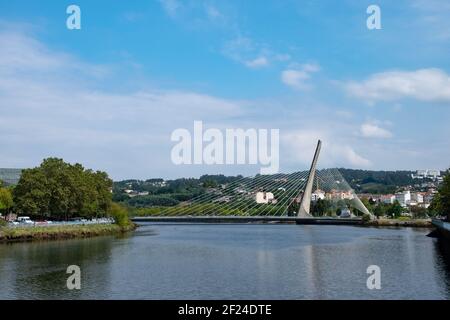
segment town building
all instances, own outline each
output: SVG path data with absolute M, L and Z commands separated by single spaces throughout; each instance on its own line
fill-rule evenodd
M 395 202 L 396 198 L 396 196 L 392 194 L 388 194 L 386 195 L 382 195 L 380 198 L 380 202 L 387 204 L 393 204 Z
M 256 203 L 261 204 L 277 203 L 276 202 L 276 200 L 273 194 L 274 193 L 260 191 L 255 194 L 255 199 Z
M 426 170 L 417 170 L 416 173 L 411 175 L 413 179 L 423 179 L 427 178 L 431 179 L 436 180 L 440 177 L 441 173 L 440 170 L 432 170 L 428 169 Z
M 411 202 L 413 202 L 417 204 L 423 203 L 424 201 L 424 197 L 423 193 L 419 192 L 415 192 L 411 193 Z
M 341 191 L 333 189 L 328 193 L 326 194 L 326 198 L 329 200 L 343 200 L 348 199 L 350 200 L 354 198 L 354 193 L 353 195 L 352 191 Z
M 411 192 L 408 190 L 398 193 L 395 194 L 395 199 L 399 202 L 402 207 L 405 207 L 409 205 L 411 200 Z
M 326 196 L 325 192 L 319 189 L 318 189 L 314 191 L 311 196 L 311 201 L 315 201 L 320 200 L 318 199 L 324 200 Z

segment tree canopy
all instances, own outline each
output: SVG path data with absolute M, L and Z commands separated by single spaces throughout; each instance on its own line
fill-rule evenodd
M 107 214 L 112 202 L 111 196 L 112 181 L 105 172 L 97 171 L 86 169 L 80 164 L 69 164 L 58 158 L 49 158 L 44 160 L 40 166 L 35 168 L 23 170 L 21 177 L 13 192 L 16 213 L 40 216 L 56 219 L 67 219 L 73 217 L 84 217 L 89 218 L 103 216 Z
M 443 181 L 439 188 L 438 193 L 434 197 L 430 207 L 430 211 L 432 211 L 441 215 L 446 215 L 449 222 L 450 220 L 450 168 L 444 176 Z
M 13 205 L 13 199 L 11 191 L 7 188 L 3 188 L 2 186 L 1 179 L 0 182 L 0 213 L 8 213 L 8 212 Z

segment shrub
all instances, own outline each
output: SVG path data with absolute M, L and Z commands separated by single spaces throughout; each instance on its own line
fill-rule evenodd
M 366 213 L 366 215 L 365 213 L 362 217 L 362 221 L 365 222 L 369 222 L 371 219 L 371 215 Z
M 125 227 L 131 224 L 131 222 L 128 215 L 128 209 L 121 205 L 116 203 L 112 203 L 109 213 L 110 216 L 114 219 L 115 223 L 121 227 Z

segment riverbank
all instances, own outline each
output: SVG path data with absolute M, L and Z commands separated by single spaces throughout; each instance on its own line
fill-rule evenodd
M 431 219 L 410 219 L 406 220 L 400 219 L 379 219 L 375 220 L 371 220 L 364 223 L 364 225 L 371 226 L 384 227 L 388 226 L 397 227 L 408 227 L 427 228 L 431 228 L 432 226 Z
M 0 243 L 9 242 L 29 241 L 38 240 L 53 240 L 77 238 L 83 238 L 107 235 L 113 235 L 122 234 L 136 229 L 137 225 L 132 223 L 126 226 L 120 226 L 116 224 L 105 224 L 83 225 L 52 226 L 46 227 L 0 227 Z
M 405 227 L 428 228 L 432 228 L 431 219 L 407 219 L 403 218 L 397 219 L 385 219 L 367 220 L 359 218 L 345 218 L 325 217 L 301 218 L 294 216 L 279 216 L 277 217 L 263 216 L 181 216 L 148 216 L 144 217 L 131 217 L 132 222 L 153 223 L 199 223 L 203 224 L 232 223 L 243 224 L 241 223 L 258 224 L 276 224 L 323 225 L 356 225 L 370 227 Z

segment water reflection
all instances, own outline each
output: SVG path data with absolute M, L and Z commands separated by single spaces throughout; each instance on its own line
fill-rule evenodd
M 435 239 L 434 244 L 435 242 L 435 259 L 437 267 L 441 276 L 441 281 L 445 284 L 446 288 L 445 290 L 446 299 L 450 299 L 450 241 L 443 239 Z
M 100 237 L 102 238 L 45 242 L 19 243 L 0 245 L 0 298 L 24 299 L 35 298 L 55 299 L 62 298 L 83 298 L 83 290 L 68 290 L 66 286 L 67 277 L 66 270 L 69 265 L 80 265 L 82 276 L 82 285 L 89 287 L 90 279 L 96 277 L 92 282 L 99 291 L 106 290 L 109 280 L 108 262 L 113 244 L 111 237 Z
M 133 236 L 121 238 L 107 237 L 65 241 L 0 245 L 0 298 L 77 299 L 313 299 L 443 299 L 450 297 L 450 275 L 449 248 L 436 240 L 426 237 L 427 230 L 400 228 L 365 228 L 345 226 L 248 225 L 147 225 L 141 227 Z M 66 289 L 66 267 L 71 264 L 80 265 L 82 272 L 82 291 L 70 291 Z M 382 290 L 367 290 L 367 267 L 373 264 L 380 266 L 382 273 Z

